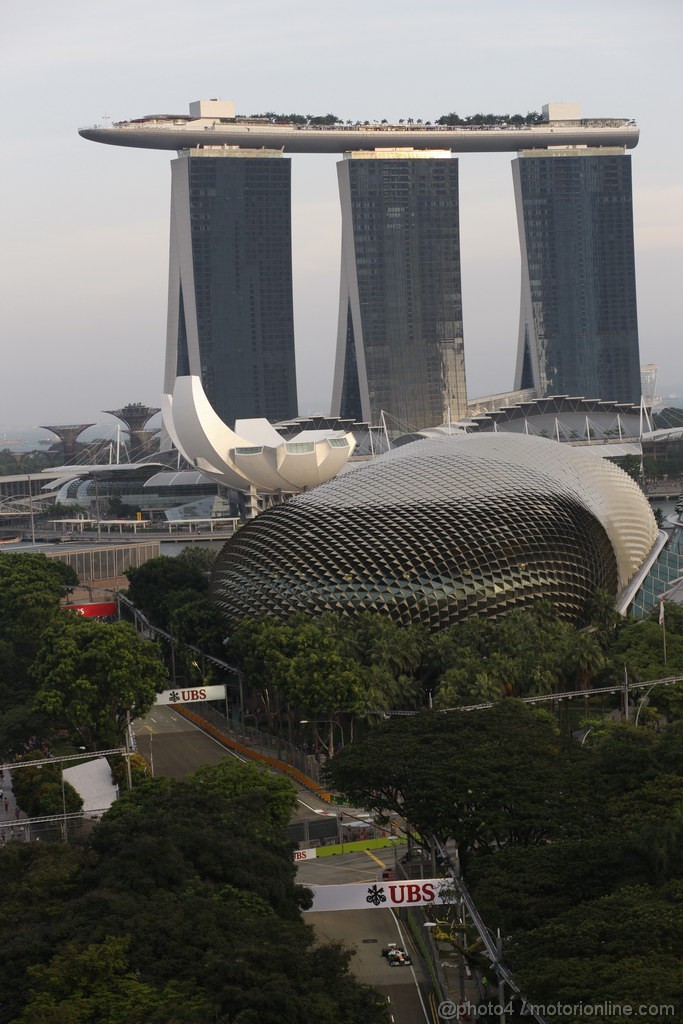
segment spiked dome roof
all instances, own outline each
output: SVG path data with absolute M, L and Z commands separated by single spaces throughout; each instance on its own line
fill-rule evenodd
M 414 441 L 262 515 L 239 531 L 221 552 L 213 576 L 213 594 L 229 620 L 272 615 L 283 620 L 294 613 L 332 610 L 348 616 L 366 609 L 384 613 L 403 624 L 419 621 L 436 630 L 474 614 L 498 615 L 541 598 L 551 599 L 565 619 L 582 621 L 587 603 L 598 588 L 616 595 L 634 575 L 657 538 L 656 523 L 643 492 L 626 473 L 587 450 L 532 436 L 482 433 Z

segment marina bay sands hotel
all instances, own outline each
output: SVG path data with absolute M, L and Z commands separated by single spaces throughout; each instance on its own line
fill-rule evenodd
M 632 121 L 620 118 L 582 119 L 574 104 L 548 104 L 537 123 L 454 126 L 414 124 L 293 124 L 277 118 L 236 116 L 232 102 L 205 100 L 190 104 L 190 115 L 155 115 L 79 132 L 86 139 L 120 146 L 178 151 L 172 169 L 168 327 L 164 391 L 171 397 L 177 377 L 197 376 L 214 411 L 225 424 L 258 416 L 281 422 L 297 415 L 292 292 L 290 153 L 337 153 L 342 217 L 341 288 L 331 414 L 377 424 L 383 412 L 416 430 L 461 419 L 467 408 L 463 330 L 457 153 L 510 152 L 521 249 L 521 304 L 515 389 L 534 389 L 537 397 L 560 395 L 639 403 L 640 391 L 630 148 L 636 147 L 640 132 Z

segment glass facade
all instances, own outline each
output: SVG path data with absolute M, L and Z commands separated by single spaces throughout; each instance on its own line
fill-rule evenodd
M 297 415 L 292 289 L 291 228 L 291 162 L 283 158 L 232 155 L 201 155 L 195 151 L 173 163 L 176 237 L 171 243 L 171 273 L 179 275 L 175 375 L 198 374 L 214 411 L 232 428 L 236 419 L 265 417 L 273 421 Z
M 523 153 L 512 163 L 522 252 L 522 302 L 516 388 L 536 387 L 539 395 L 565 395 L 640 403 L 640 373 L 634 253 L 631 158 L 620 150 L 596 150 L 578 149 Z
M 341 307 L 333 413 L 379 424 L 382 412 L 414 430 L 437 425 L 459 418 L 467 411 L 463 338 L 459 224 L 458 162 L 448 156 L 402 153 L 351 154 L 338 166 L 343 218 Z
M 670 588 L 673 583 L 683 577 L 683 527 L 678 527 L 673 530 L 668 541 L 645 578 L 629 609 L 630 613 L 637 619 L 645 618 L 658 606 L 660 597 Z

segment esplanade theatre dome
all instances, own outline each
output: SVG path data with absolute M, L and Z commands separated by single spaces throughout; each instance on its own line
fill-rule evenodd
M 538 437 L 496 433 L 448 436 L 413 442 L 350 471 L 259 516 L 241 529 L 221 550 L 212 578 L 212 593 L 231 624 L 242 618 L 271 616 L 283 620 L 296 613 L 318 614 L 328 611 L 350 616 L 364 610 L 384 613 L 402 625 L 419 622 L 434 631 L 473 615 L 497 616 L 542 598 L 550 600 L 565 619 L 581 623 L 589 600 L 599 588 L 615 596 L 630 581 L 654 544 L 658 529 L 647 501 L 637 484 L 623 471 L 584 448 L 576 448 Z

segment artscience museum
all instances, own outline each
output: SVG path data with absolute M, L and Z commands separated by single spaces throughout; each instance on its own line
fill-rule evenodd
M 240 491 L 249 491 L 252 487 L 265 494 L 301 492 L 328 481 L 338 473 L 352 454 L 356 444 L 353 434 L 342 430 L 303 430 L 286 440 L 266 419 L 237 420 L 234 431 L 214 411 L 197 376 L 178 376 L 171 395 L 165 395 L 162 411 L 164 425 L 174 445 L 191 466 L 224 485 Z

